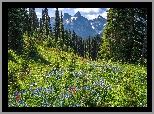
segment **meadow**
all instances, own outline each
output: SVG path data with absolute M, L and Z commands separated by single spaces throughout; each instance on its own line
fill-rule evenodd
M 139 65 L 131 64 L 123 64 L 119 62 L 115 62 L 102 60 L 93 61 L 82 58 L 75 55 L 71 52 L 63 52 L 58 50 L 54 48 L 49 48 L 43 45 L 38 44 L 37 47 L 37 52 L 34 57 L 26 59 L 23 56 L 12 50 L 8 50 L 8 103 L 8 107 L 147 107 L 147 68 Z

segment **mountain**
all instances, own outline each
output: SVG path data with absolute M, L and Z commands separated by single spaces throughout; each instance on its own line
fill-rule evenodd
M 104 28 L 106 23 L 106 19 L 99 15 L 98 17 L 92 20 L 89 20 L 81 15 L 79 11 L 73 16 L 69 15 L 68 13 L 64 13 L 63 20 L 65 30 L 66 29 L 72 31 L 74 30 L 77 35 L 83 37 L 81 38 L 86 38 L 90 36 L 92 37 L 98 34 L 103 35 L 99 33 L 101 33 L 101 32 Z M 53 27 L 54 21 L 55 23 L 55 19 L 54 17 L 50 17 L 52 18 L 50 19 L 52 27 Z
M 99 15 L 98 18 L 92 19 L 94 20 L 89 20 L 93 29 L 94 29 L 96 33 L 100 33 L 102 30 L 102 28 L 104 28 L 106 23 L 106 19 Z

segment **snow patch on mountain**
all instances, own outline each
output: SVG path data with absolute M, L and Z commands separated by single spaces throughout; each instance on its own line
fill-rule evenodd
M 91 37 L 95 36 L 97 34 L 101 34 L 100 31 L 102 31 L 104 28 L 106 24 L 106 19 L 99 15 L 98 18 L 92 19 L 94 20 L 89 20 L 86 18 L 82 16 L 81 16 L 80 12 L 78 12 L 73 16 L 69 15 L 68 13 L 64 13 L 63 21 L 64 25 L 64 28 L 68 30 L 70 29 L 71 33 L 74 30 L 77 35 L 83 37 L 81 38 L 86 38 L 90 36 Z M 53 17 L 52 16 L 50 20 L 51 22 L 52 27 L 55 21 L 55 18 Z
M 75 21 L 77 17 L 71 17 L 72 20 L 75 19 Z

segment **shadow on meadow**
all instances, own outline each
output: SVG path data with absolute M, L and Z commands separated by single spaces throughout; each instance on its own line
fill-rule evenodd
M 50 65 L 51 63 L 43 58 L 36 50 L 35 52 L 29 53 L 29 58 L 35 61 L 35 62 L 39 62 L 45 64 L 46 65 Z
M 8 71 L 8 84 L 11 85 L 13 91 L 17 91 L 20 90 L 20 84 L 18 83 L 18 79 L 19 80 L 17 76 L 19 76 L 16 74 L 20 71 L 21 73 L 20 80 L 23 74 L 23 76 L 28 75 L 29 69 L 28 71 L 26 70 L 30 68 L 28 66 L 29 62 L 27 62 L 31 59 L 35 61 L 36 63 L 40 62 L 39 63 L 47 65 L 51 64 L 50 62 L 46 60 L 35 50 L 36 51 L 31 52 L 30 51 L 28 55 L 24 54 L 22 57 L 23 61 L 22 59 L 22 68 L 17 68 L 15 67 L 9 70 Z M 16 63 L 18 63 L 16 59 L 15 59 L 11 53 L 8 53 L 8 60 L 10 60 Z M 21 56 L 19 55 L 21 54 L 16 51 L 14 51 L 16 55 Z M 24 77 L 23 77 L 24 79 L 26 78 Z
M 9 70 L 8 71 L 8 85 L 11 85 L 13 91 L 19 90 L 20 88 L 20 84 L 18 83 L 18 79 L 16 73 L 17 73 L 19 69 L 18 69 L 14 67 L 15 68 L 13 68 Z M 8 62 L 9 60 L 13 62 L 18 63 L 14 56 L 10 53 L 12 52 L 8 52 Z M 17 54 L 17 52 L 14 53 Z
M 17 62 L 14 57 L 13 57 L 11 53 L 8 53 L 8 60 L 12 61 L 16 63 L 17 63 Z
M 18 71 L 13 69 L 9 71 L 8 72 L 8 85 L 11 85 L 13 91 L 15 91 L 18 90 L 16 91 L 20 90 L 20 84 L 18 83 L 18 79 L 16 74 Z

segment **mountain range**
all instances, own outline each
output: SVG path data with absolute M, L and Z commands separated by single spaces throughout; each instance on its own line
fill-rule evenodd
M 104 28 L 106 23 L 106 19 L 99 15 L 98 17 L 92 20 L 88 20 L 88 19 L 82 16 L 81 15 L 79 11 L 73 16 L 69 15 L 68 13 L 64 13 L 63 20 L 64 28 L 68 30 L 70 29 L 71 33 L 74 30 L 77 35 L 83 38 L 92 37 L 98 34 L 99 35 L 101 36 L 102 34 L 101 32 Z M 55 21 L 55 17 L 51 17 L 50 20 L 52 28 L 53 26 Z

